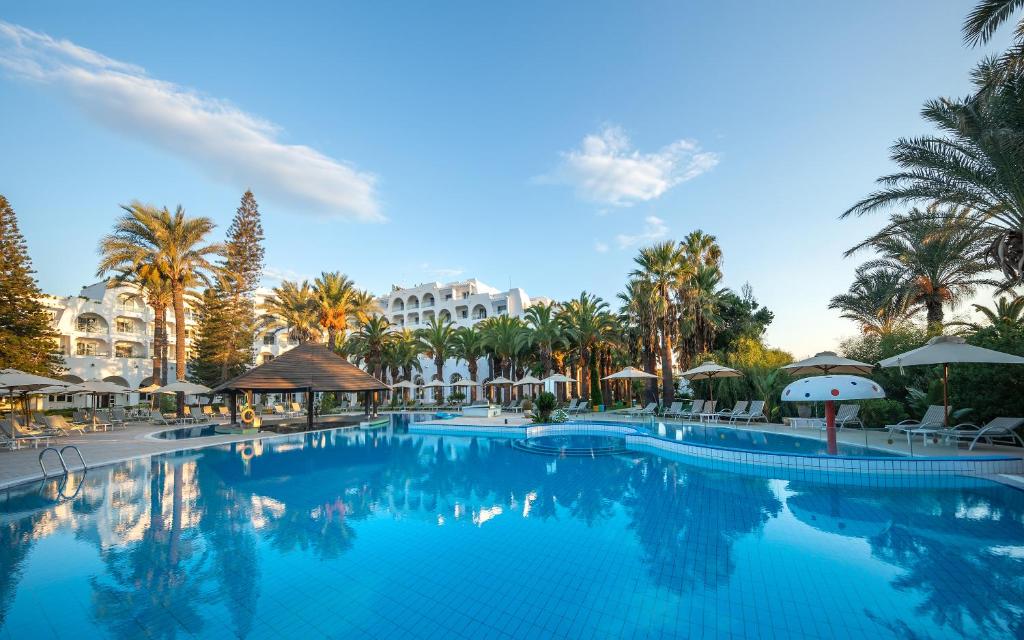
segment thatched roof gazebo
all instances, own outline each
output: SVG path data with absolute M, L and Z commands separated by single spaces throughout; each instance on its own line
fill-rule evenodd
M 256 367 L 214 388 L 212 393 L 229 393 L 231 400 L 231 421 L 236 424 L 236 397 L 239 392 L 272 393 L 288 393 L 301 392 L 307 394 L 307 427 L 313 428 L 313 395 L 318 392 L 372 392 L 387 389 L 388 385 L 360 369 L 324 345 L 315 343 L 304 343 L 262 365 Z

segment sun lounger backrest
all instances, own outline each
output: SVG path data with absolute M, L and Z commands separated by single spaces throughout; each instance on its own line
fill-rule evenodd
M 714 413 L 717 405 L 717 401 L 713 400 L 706 402 L 704 406 L 703 413 Z
M 945 421 L 945 408 L 941 405 L 930 405 L 921 419 L 920 424 L 924 425 L 931 424 L 937 424 L 942 425 Z M 950 412 L 952 412 L 952 407 L 950 407 Z
M 1014 430 L 1024 423 L 1024 418 L 1008 417 L 996 417 L 984 426 L 983 429 L 1001 432 L 1010 432 Z
M 750 403 L 750 407 L 746 413 L 751 416 L 758 416 L 763 414 L 764 409 L 765 401 L 761 400 L 755 400 Z
M 851 404 L 845 404 L 840 406 L 836 414 L 836 420 L 844 421 L 845 420 L 850 420 L 857 417 L 861 405 Z
M 699 413 L 703 411 L 705 402 L 703 399 L 695 399 L 691 407 L 690 413 Z
M 731 413 L 743 413 L 746 409 L 749 401 L 736 401 L 735 405 L 731 411 Z

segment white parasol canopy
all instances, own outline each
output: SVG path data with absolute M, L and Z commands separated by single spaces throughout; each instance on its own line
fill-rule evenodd
M 407 380 L 403 380 L 393 384 L 392 383 L 391 388 L 403 388 L 416 389 L 419 385 L 411 381 Z
M 948 364 L 959 363 L 1003 364 L 1024 364 L 1024 357 L 1013 355 L 967 344 L 963 337 L 945 335 L 932 337 L 924 346 L 880 361 L 879 365 L 884 368 L 926 365 L 943 365 L 944 422 L 948 427 Z
M 175 381 L 156 390 L 157 393 L 170 394 L 182 393 L 186 395 L 199 395 L 211 393 L 212 389 L 204 385 L 183 381 Z
M 873 366 L 869 364 L 842 357 L 831 351 L 823 351 L 810 358 L 786 365 L 780 368 L 794 375 L 819 374 L 854 374 L 867 375 L 872 372 Z
M 153 393 L 159 390 L 161 386 L 153 383 L 144 387 L 141 387 L 137 390 L 141 393 Z
M 67 387 L 70 383 L 60 380 L 23 372 L 18 369 L 0 369 L 0 388 L 10 391 L 25 391 L 54 386 L 57 387 Z
M 80 392 L 98 394 L 127 394 L 133 392 L 129 388 L 107 381 L 93 379 L 75 385 L 80 388 Z
M 422 385 L 422 387 L 429 388 L 447 387 L 452 385 L 447 384 L 440 380 L 433 380 L 429 382 Z
M 631 366 L 627 366 L 627 367 L 617 372 L 603 378 L 603 380 L 640 379 L 657 379 L 657 376 Z
M 541 384 L 544 382 L 532 375 L 527 375 L 512 384 L 515 386 L 532 385 Z
M 578 381 L 561 373 L 555 373 L 541 380 L 543 382 L 570 383 L 575 383 Z
M 477 383 L 471 380 L 467 379 L 461 379 L 452 384 L 452 386 L 457 387 L 476 387 Z
M 513 384 L 513 381 L 506 378 L 502 376 L 500 376 L 484 384 L 488 385 L 511 384 Z
M 699 366 L 686 371 L 681 374 L 684 379 L 691 380 L 699 380 L 715 378 L 736 377 L 740 377 L 743 375 L 740 371 L 714 363 L 713 361 L 706 361 Z

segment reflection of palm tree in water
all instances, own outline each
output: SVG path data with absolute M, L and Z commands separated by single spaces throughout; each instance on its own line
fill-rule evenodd
M 782 504 L 763 478 L 698 469 L 652 456 L 635 468 L 632 478 L 633 495 L 623 501 L 632 519 L 631 526 L 644 550 L 649 572 L 655 583 L 676 592 L 687 592 L 698 588 L 715 589 L 728 583 L 735 568 L 731 547 L 737 540 L 762 528 L 767 521 L 779 514 Z
M 6 522 L 0 525 L 0 630 L 4 626 L 9 608 L 12 603 L 22 576 L 23 563 L 33 545 L 32 531 L 33 525 L 31 519 L 24 518 L 19 520 Z
M 193 557 L 191 541 L 182 539 L 183 486 L 182 469 L 171 461 L 160 463 L 154 460 L 151 464 L 150 522 L 140 542 L 127 548 L 107 551 L 103 558 L 108 570 L 104 578 L 92 578 L 94 616 L 97 620 L 106 625 L 113 637 L 136 638 L 142 635 L 153 638 L 176 638 L 182 631 L 185 635 L 202 631 L 203 622 L 197 607 L 209 600 L 202 587 L 206 554 Z M 164 471 L 173 470 L 171 519 L 169 528 L 164 521 L 161 502 L 164 489 Z
M 1020 608 L 1024 598 L 1024 560 L 997 552 L 997 548 L 1020 543 L 1024 536 L 1024 495 L 993 486 L 973 488 L 969 491 L 946 488 L 931 490 L 874 492 L 872 500 L 893 515 L 893 525 L 883 533 L 869 539 L 873 556 L 905 570 L 891 582 L 896 590 L 914 592 L 922 596 L 914 612 L 931 618 L 933 622 L 964 637 L 1024 638 L 1024 613 Z

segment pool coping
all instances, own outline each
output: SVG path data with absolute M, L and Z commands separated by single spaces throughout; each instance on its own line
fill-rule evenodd
M 508 427 L 500 426 L 482 427 L 452 424 L 418 424 L 409 426 L 409 433 L 494 436 L 527 438 L 539 435 L 562 434 L 615 434 L 624 436 L 628 447 L 654 453 L 660 451 L 697 458 L 709 459 L 729 463 L 829 473 L 883 475 L 971 475 L 984 476 L 1024 474 L 1024 458 L 1002 455 L 914 457 L 904 455 L 894 456 L 820 456 L 798 453 L 762 452 L 674 440 L 638 430 L 636 424 L 595 421 L 584 423 L 550 423 Z M 757 430 L 758 433 L 776 433 Z M 776 434 L 794 438 L 801 437 Z

